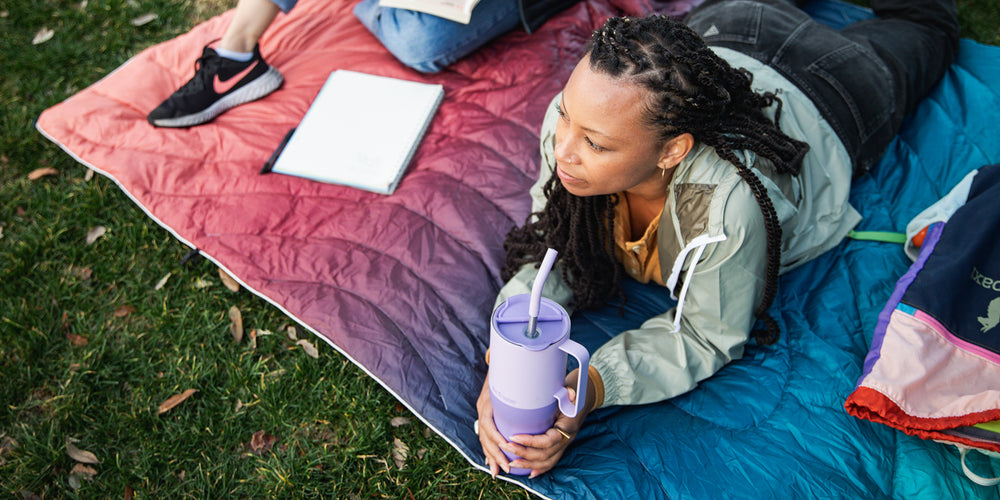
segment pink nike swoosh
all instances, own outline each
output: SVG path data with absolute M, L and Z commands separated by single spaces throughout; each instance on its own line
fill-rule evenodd
M 218 95 L 222 95 L 230 90 L 259 64 L 259 61 L 254 64 L 241 71 L 235 75 L 224 81 L 220 80 L 219 76 L 217 73 L 213 79 L 213 89 Z

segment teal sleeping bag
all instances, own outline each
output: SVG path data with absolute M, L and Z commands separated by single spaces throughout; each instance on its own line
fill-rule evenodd
M 744 358 L 733 363 L 689 393 L 665 402 L 646 406 L 610 408 L 595 412 L 555 471 L 522 484 L 549 498 L 697 498 L 894 498 L 899 499 L 998 498 L 998 489 L 976 485 L 964 476 L 956 449 L 848 415 L 843 405 L 859 378 L 879 313 L 910 263 L 899 244 L 846 240 L 836 248 L 781 278 L 779 295 L 770 312 L 781 325 L 782 337 L 774 346 L 749 345 Z M 972 169 L 1000 161 L 1000 136 L 995 127 L 1000 101 L 1000 49 L 963 40 L 958 59 L 939 85 L 910 117 L 878 166 L 853 184 L 851 202 L 865 217 L 857 230 L 902 232 L 910 218 L 942 197 Z M 664 310 L 668 295 L 653 287 L 632 282 L 625 284 L 629 302 L 625 319 L 614 309 L 575 314 L 573 337 L 592 351 L 613 334 L 639 325 L 638 319 Z M 806 9 L 819 20 L 836 27 L 871 14 L 868 10 L 840 2 L 824 1 L 810 3 Z M 969 456 L 968 464 L 984 476 L 998 476 L 1000 461 Z

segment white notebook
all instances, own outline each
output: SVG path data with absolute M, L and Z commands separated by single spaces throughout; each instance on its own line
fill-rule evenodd
M 391 194 L 396 188 L 443 97 L 443 86 L 337 69 L 331 74 L 298 126 L 269 161 L 270 171 L 353 187 L 384 194 Z

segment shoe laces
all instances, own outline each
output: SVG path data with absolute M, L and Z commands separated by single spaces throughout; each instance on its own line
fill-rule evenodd
M 200 92 L 209 86 L 213 76 L 217 73 L 224 59 L 213 51 L 208 53 L 208 45 L 206 45 L 201 56 L 196 59 L 194 64 L 195 70 L 195 75 L 176 92 L 180 94 L 192 94 Z M 215 42 L 213 40 L 209 45 Z

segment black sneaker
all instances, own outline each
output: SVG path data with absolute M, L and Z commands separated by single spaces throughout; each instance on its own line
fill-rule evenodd
M 159 127 L 188 127 L 205 123 L 233 107 L 264 97 L 280 87 L 283 82 L 283 77 L 276 69 L 265 62 L 259 52 L 259 48 L 255 46 L 252 58 L 246 62 L 235 61 L 221 57 L 211 48 L 204 48 L 203 55 L 197 60 L 195 76 L 149 114 L 147 118 L 150 124 Z

